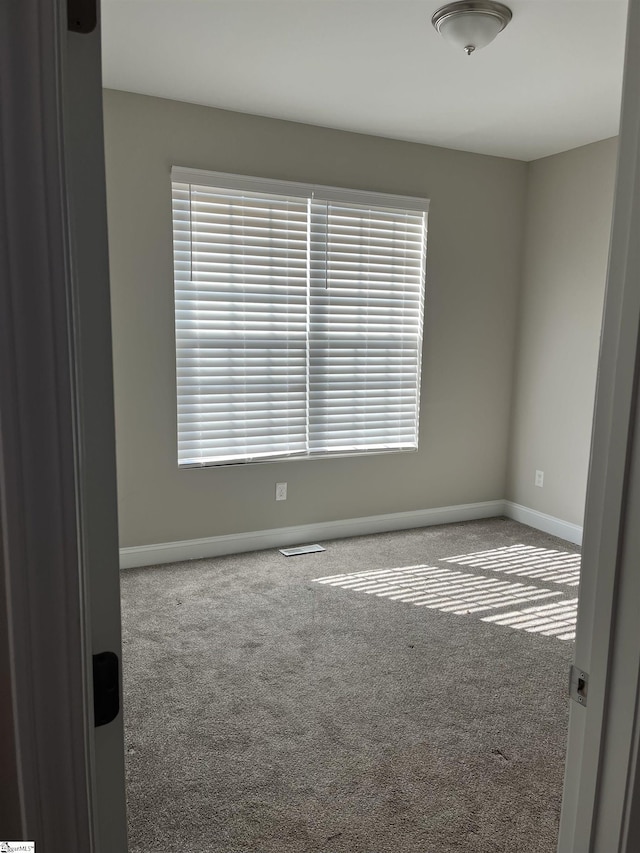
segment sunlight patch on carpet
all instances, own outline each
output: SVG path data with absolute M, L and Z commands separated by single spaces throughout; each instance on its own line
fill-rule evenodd
M 542 582 L 550 582 L 572 586 L 579 586 L 581 554 L 522 545 L 515 545 L 446 558 L 441 561 L 484 570 L 489 570 L 519 576 L 529 577 Z
M 314 579 L 314 583 L 333 586 L 451 613 L 458 615 L 476 614 L 500 608 L 517 606 L 524 602 L 559 597 L 560 592 L 538 588 L 511 581 L 468 574 L 447 568 L 417 565 L 391 569 L 335 575 Z
M 578 598 L 568 601 L 558 602 L 541 606 L 531 607 L 515 611 L 483 617 L 483 621 L 513 628 L 555 637 L 562 640 L 574 640 L 576 627 Z

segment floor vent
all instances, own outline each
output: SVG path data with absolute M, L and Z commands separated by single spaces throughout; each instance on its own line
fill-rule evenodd
M 327 550 L 318 544 L 313 544 L 311 545 L 307 545 L 290 548 L 280 549 L 280 553 L 287 557 L 320 552 Z

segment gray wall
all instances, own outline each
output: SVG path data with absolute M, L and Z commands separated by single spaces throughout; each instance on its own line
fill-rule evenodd
M 527 206 L 516 369 L 514 383 L 510 459 L 507 498 L 515 502 L 575 524 L 583 522 L 599 344 L 610 233 L 617 148 L 617 139 L 609 139 L 529 164 Z M 535 469 L 544 470 L 544 488 L 534 486 Z
M 527 167 L 524 163 L 244 115 L 128 93 L 105 91 L 105 131 L 114 343 L 116 414 L 121 546 L 131 546 L 502 498 L 506 489 L 508 436 Z M 430 198 L 426 315 L 419 452 L 344 459 L 279 462 L 179 471 L 176 462 L 176 412 L 173 319 L 170 170 L 172 164 Z M 289 500 L 274 502 L 275 481 L 289 482 Z

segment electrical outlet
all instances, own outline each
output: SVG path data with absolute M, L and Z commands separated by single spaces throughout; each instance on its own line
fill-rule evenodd
M 283 483 L 276 483 L 275 497 L 276 501 L 283 501 L 287 499 L 287 483 L 285 482 Z
M 540 470 L 536 470 L 535 475 L 535 486 L 539 487 L 543 487 L 544 479 L 544 472 Z

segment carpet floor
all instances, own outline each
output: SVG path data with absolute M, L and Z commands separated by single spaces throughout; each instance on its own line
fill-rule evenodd
M 577 595 L 577 547 L 504 518 L 325 542 L 326 552 L 287 558 L 273 550 L 122 572 L 124 698 L 130 853 L 312 853 L 552 853 L 556 849 L 568 715 L 567 680 L 573 649 L 571 624 Z

